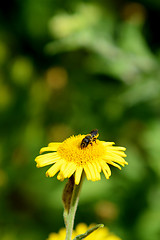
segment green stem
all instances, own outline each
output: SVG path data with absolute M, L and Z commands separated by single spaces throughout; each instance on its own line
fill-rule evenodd
M 71 240 L 72 234 L 74 223 L 75 214 L 77 209 L 79 199 L 79 195 L 81 187 L 83 180 L 83 173 L 82 176 L 80 183 L 78 185 L 74 184 L 74 187 L 72 196 L 71 203 L 67 219 L 66 230 L 66 236 L 65 240 Z

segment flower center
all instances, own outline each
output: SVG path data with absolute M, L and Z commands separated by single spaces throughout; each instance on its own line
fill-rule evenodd
M 72 136 L 64 141 L 58 148 L 57 151 L 58 155 L 60 155 L 62 159 L 64 159 L 69 162 L 73 162 L 78 164 L 79 165 L 83 165 L 87 162 L 92 162 L 97 161 L 97 160 L 102 158 L 106 153 L 106 149 L 102 141 L 97 140 L 91 144 L 88 144 L 88 146 L 81 149 L 81 145 L 82 139 L 87 135 L 79 135 L 75 136 Z

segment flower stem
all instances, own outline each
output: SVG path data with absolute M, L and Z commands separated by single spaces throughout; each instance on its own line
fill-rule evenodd
M 78 185 L 74 184 L 74 187 L 72 196 L 71 203 L 69 211 L 67 218 L 66 229 L 66 236 L 65 240 L 71 240 L 73 228 L 74 226 L 74 221 L 75 215 L 77 208 L 79 199 L 79 195 L 81 187 L 83 180 L 83 173 L 82 176 L 80 183 Z

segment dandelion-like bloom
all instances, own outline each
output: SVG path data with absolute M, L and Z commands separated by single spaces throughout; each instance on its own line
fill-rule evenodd
M 108 228 L 104 227 L 96 230 L 89 235 L 84 239 L 89 240 L 94 240 L 92 239 L 99 240 L 121 240 L 121 239 L 109 231 Z M 92 228 L 95 225 L 90 225 L 88 228 L 87 225 L 83 223 L 79 223 L 76 228 L 73 232 L 72 235 L 72 239 L 74 239 L 77 235 L 85 233 L 88 229 Z M 47 240 L 65 240 L 66 230 L 64 228 L 60 230 L 59 233 L 51 233 L 48 238 Z
M 48 145 L 48 147 L 45 147 L 40 150 L 40 155 L 35 160 L 37 164 L 37 167 L 41 167 L 53 164 L 46 173 L 47 176 L 52 177 L 58 172 L 59 172 L 57 179 L 62 181 L 66 178 L 70 178 L 72 174 L 76 173 L 75 174 L 75 184 L 79 184 L 83 170 L 85 173 L 88 180 L 96 181 L 101 179 L 100 174 L 102 170 L 107 180 L 110 178 L 111 172 L 110 168 L 108 164 L 112 165 L 120 169 L 122 168 L 118 165 L 124 166 L 124 165 L 129 163 L 127 163 L 124 158 L 127 155 L 123 152 L 126 150 L 124 147 L 112 146 L 115 144 L 112 142 L 108 142 L 97 140 L 91 144 L 90 143 L 87 147 L 81 148 L 81 144 L 82 140 L 86 135 L 78 135 L 76 136 L 71 136 L 61 143 L 57 142 L 53 142 Z

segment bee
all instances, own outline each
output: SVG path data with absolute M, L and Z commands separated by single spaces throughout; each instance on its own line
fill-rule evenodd
M 96 140 L 98 137 L 99 136 L 98 129 L 95 129 L 93 130 L 88 134 L 84 137 L 86 138 L 83 138 L 80 147 L 81 145 L 81 149 L 85 148 L 86 147 L 90 144 L 92 145 L 93 142 L 96 142 Z

